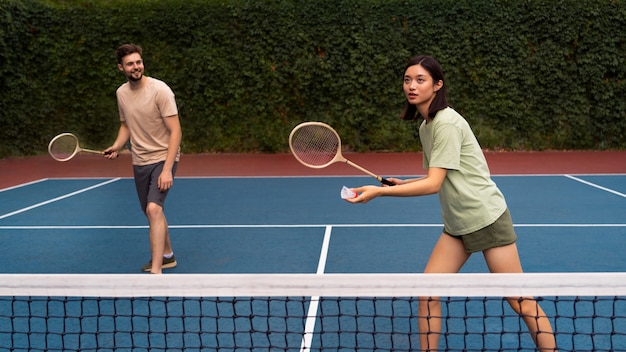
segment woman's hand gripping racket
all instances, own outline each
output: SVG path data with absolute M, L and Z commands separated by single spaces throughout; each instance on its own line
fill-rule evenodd
M 81 148 L 78 139 L 74 134 L 70 133 L 62 133 L 53 138 L 50 142 L 48 146 L 48 150 L 51 157 L 56 160 L 63 162 L 68 161 L 81 152 L 93 153 L 96 154 L 105 155 L 104 151 L 99 151 Z
M 350 161 L 344 157 L 341 152 L 341 142 L 340 137 L 336 131 L 329 125 L 319 122 L 304 122 L 295 127 L 291 132 L 289 138 L 289 145 L 292 152 L 297 160 L 304 165 L 311 168 L 324 168 L 335 162 L 344 162 L 353 167 L 375 178 L 382 183 L 391 186 L 395 185 L 393 182 L 375 174 L 368 170 Z

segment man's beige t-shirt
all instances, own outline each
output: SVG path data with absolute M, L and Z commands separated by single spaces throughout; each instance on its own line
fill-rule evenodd
M 442 215 L 446 230 L 455 235 L 462 235 L 477 231 L 493 223 L 503 214 L 507 207 L 504 197 L 496 185 L 491 179 L 486 159 L 474 134 L 466 120 L 452 108 L 446 108 L 438 112 L 433 120 L 427 124 L 423 122 L 419 129 L 420 138 L 423 148 L 423 165 L 425 169 L 432 167 L 447 169 L 446 176 L 439 192 L 439 197 L 442 208 Z
M 138 90 L 132 90 L 128 82 L 119 87 L 116 92 L 120 118 L 121 121 L 126 123 L 130 131 L 131 152 L 133 164 L 139 166 L 152 164 L 166 160 L 170 136 L 170 132 L 163 120 L 178 114 L 174 93 L 163 81 L 149 77 L 145 77 L 146 81 L 144 86 Z M 179 161 L 180 150 L 175 160 Z

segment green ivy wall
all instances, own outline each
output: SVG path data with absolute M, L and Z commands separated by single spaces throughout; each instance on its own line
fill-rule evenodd
M 116 67 L 114 50 L 126 41 L 143 45 L 146 74 L 163 80 L 171 86 L 177 97 L 184 134 L 183 152 L 287 152 L 287 137 L 292 127 L 304 120 L 321 120 L 335 126 L 350 151 L 400 151 L 419 150 L 415 124 L 398 120 L 403 106 L 402 70 L 409 57 L 419 54 L 434 55 L 441 63 L 447 78 L 450 103 L 470 121 L 483 147 L 494 149 L 626 149 L 626 1 L 620 0 L 468 0 L 284 0 L 160 0 L 62 1 L 2 0 L 0 8 L 0 158 L 44 153 L 49 139 L 58 133 L 72 130 L 86 147 L 101 148 L 112 144 L 119 124 L 114 90 L 125 80 Z

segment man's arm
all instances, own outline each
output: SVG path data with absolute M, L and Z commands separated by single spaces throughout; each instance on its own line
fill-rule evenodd
M 113 145 L 108 148 L 104 150 L 104 155 L 106 158 L 113 159 L 117 158 L 120 150 L 124 147 L 130 138 L 130 131 L 126 123 L 122 122 L 119 129 L 117 138 Z
M 158 186 L 161 191 L 165 191 L 172 187 L 173 183 L 173 178 L 172 171 L 175 160 L 178 153 L 182 137 L 182 131 L 178 114 L 163 119 L 166 126 L 170 133 L 170 138 L 168 144 L 168 150 L 162 173 L 159 177 L 158 182 Z

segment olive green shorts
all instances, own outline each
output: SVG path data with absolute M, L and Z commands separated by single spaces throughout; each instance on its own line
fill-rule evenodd
M 466 252 L 470 253 L 482 251 L 492 248 L 505 246 L 516 242 L 517 238 L 513 225 L 511 216 L 508 208 L 494 223 L 474 232 L 463 235 L 452 235 L 444 228 L 443 232 L 462 241 Z

